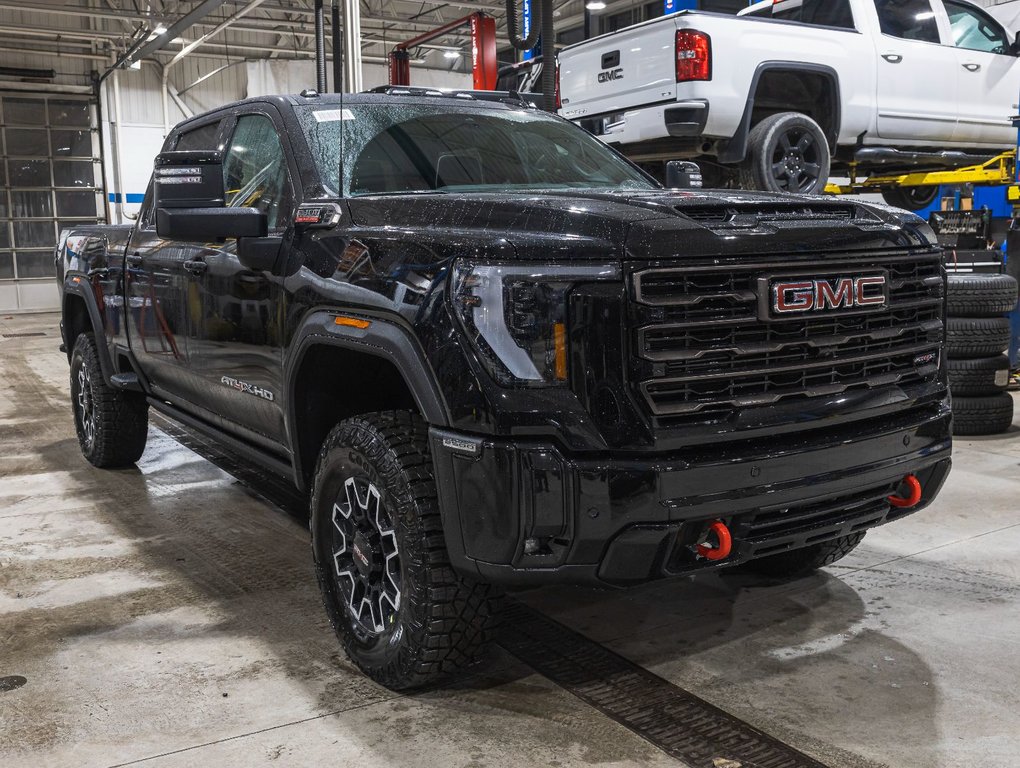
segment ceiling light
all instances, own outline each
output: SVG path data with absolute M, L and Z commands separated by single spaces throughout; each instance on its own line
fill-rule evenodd
M 162 35 L 168 32 L 168 28 L 164 24 L 160 23 L 155 28 L 152 32 L 157 35 Z
M 130 69 L 139 70 L 141 69 L 141 60 L 137 60 L 130 63 L 129 66 Z
M 457 50 L 446 50 L 443 54 L 445 58 L 450 59 L 456 59 L 461 56 L 461 52 Z
M 602 0 L 589 0 L 585 6 L 586 9 L 592 11 L 604 10 L 606 7 L 606 3 Z

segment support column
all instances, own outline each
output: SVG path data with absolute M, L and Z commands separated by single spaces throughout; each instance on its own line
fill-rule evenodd
M 351 93 L 363 91 L 361 41 L 360 8 L 360 0 L 344 0 L 344 10 L 345 14 L 344 23 L 344 90 Z

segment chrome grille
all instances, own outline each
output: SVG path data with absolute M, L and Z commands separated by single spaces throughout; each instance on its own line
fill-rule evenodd
M 730 416 L 738 409 L 842 393 L 848 390 L 917 383 L 935 378 L 938 359 L 924 360 L 925 354 L 939 351 L 943 336 L 942 316 L 944 273 L 939 253 L 837 254 L 823 258 L 792 255 L 787 259 L 750 258 L 737 262 L 659 267 L 637 270 L 630 276 L 635 325 L 633 379 L 650 412 L 661 424 L 713 422 Z M 872 311 L 845 309 L 766 319 L 759 319 L 759 281 L 809 273 L 822 278 L 880 271 L 888 275 L 888 305 Z

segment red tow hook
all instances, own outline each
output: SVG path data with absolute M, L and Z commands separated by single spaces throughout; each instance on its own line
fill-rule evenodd
M 714 547 L 706 543 L 698 544 L 696 550 L 698 555 L 712 561 L 716 561 L 724 559 L 730 555 L 732 548 L 732 538 L 728 527 L 721 521 L 716 520 L 709 527 L 709 534 L 714 534 L 719 544 Z
M 892 495 L 888 497 L 888 501 L 893 507 L 902 508 L 909 508 L 915 506 L 920 502 L 922 495 L 922 487 L 920 482 L 917 477 L 911 474 L 904 477 L 900 485 L 905 485 L 909 490 L 909 495 L 905 497 L 904 496 Z

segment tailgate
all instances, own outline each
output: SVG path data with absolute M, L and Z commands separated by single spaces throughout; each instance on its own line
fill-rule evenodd
M 569 118 L 613 113 L 640 106 L 676 99 L 675 50 L 676 17 L 668 17 L 639 25 L 568 48 L 559 55 L 562 115 Z

